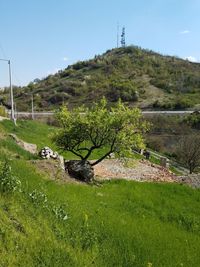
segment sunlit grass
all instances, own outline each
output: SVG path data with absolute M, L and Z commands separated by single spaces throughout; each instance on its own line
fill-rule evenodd
M 0 193 L 0 266 L 26 266 L 60 266 L 72 266 L 76 267 L 89 266 L 150 267 L 172 267 L 176 266 L 199 267 L 200 257 L 200 214 L 199 210 L 200 202 L 200 191 L 182 185 L 172 184 L 141 183 L 121 180 L 104 182 L 98 186 L 81 184 L 60 184 L 48 179 L 48 173 L 44 176 L 29 160 L 29 155 L 15 144 L 11 138 L 7 137 L 0 141 L 0 149 L 6 157 L 14 153 L 19 156 L 12 157 L 11 163 L 13 173 L 21 180 L 22 186 L 21 192 L 8 195 Z M 27 141 L 40 144 L 46 140 L 39 136 L 41 130 L 37 132 L 36 128 L 49 127 L 40 125 L 34 122 L 27 122 L 28 126 L 22 125 L 14 132 L 20 137 Z M 67 212 L 68 219 L 64 220 L 60 219 L 56 216 L 54 207 L 61 207 Z M 30 196 L 34 190 L 45 195 L 47 199 L 45 206 L 40 197 L 34 202 Z M 13 130 L 12 125 L 8 122 L 2 125 L 8 132 Z M 30 127 L 34 131 L 34 124 L 35 132 L 31 138 L 29 131 Z M 27 128 L 23 133 L 23 127 Z M 1 162 L 4 157 L 0 157 Z

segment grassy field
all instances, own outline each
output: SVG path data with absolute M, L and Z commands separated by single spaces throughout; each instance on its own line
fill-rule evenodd
M 200 191 L 182 185 L 167 184 L 142 183 L 127 181 L 110 181 L 98 185 L 72 184 L 61 184 L 48 178 L 48 173 L 44 176 L 29 160 L 31 156 L 18 147 L 5 134 L 14 130 L 13 126 L 8 122 L 1 122 L 0 127 L 0 136 L 1 162 L 9 154 L 13 173 L 19 178 L 22 184 L 22 191 L 11 194 L 0 193 L 0 266 L 6 267 L 11 266 L 29 267 L 44 266 L 61 266 L 88 267 L 92 266 L 143 267 L 200 267 L 200 213 L 199 209 L 200 203 Z M 15 131 L 17 135 L 27 141 L 43 145 L 43 141 L 47 142 L 45 135 L 48 131 L 49 126 L 43 125 L 33 122 L 22 122 Z M 35 131 L 31 138 L 30 130 Z

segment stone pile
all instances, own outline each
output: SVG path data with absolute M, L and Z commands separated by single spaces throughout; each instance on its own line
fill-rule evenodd
M 180 176 L 176 177 L 177 182 L 187 184 L 195 188 L 200 188 L 200 173 L 196 174 L 189 174 L 182 176 Z
M 59 156 L 57 152 L 55 152 L 51 149 L 48 147 L 44 147 L 44 149 L 43 147 L 39 153 L 40 156 L 44 159 L 48 159 L 52 158 L 54 159 L 58 159 Z

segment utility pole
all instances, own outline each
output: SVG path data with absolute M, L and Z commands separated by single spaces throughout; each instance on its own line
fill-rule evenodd
M 11 108 L 11 120 L 12 120 L 16 123 L 14 111 L 14 106 L 13 93 L 12 82 L 11 69 L 11 65 L 10 60 L 8 60 L 9 70 L 9 74 L 10 88 L 10 94 Z
M 14 109 L 15 119 L 17 119 L 17 106 L 15 101 L 14 105 Z
M 11 68 L 11 64 L 10 60 L 6 59 L 0 59 L 1 61 L 5 61 L 8 62 L 9 68 L 9 75 L 10 91 L 10 95 L 11 111 L 11 120 L 13 120 L 16 125 L 16 121 L 14 111 L 14 105 L 13 94 L 12 81 Z
M 32 116 L 32 120 L 34 120 L 34 104 L 33 93 L 31 99 L 31 104 Z

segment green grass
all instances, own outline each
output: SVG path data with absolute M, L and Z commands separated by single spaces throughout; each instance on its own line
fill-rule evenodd
M 4 139 L 0 139 L 0 147 L 4 149 L 4 153 L 3 154 L 3 150 L 1 154 L 0 153 L 0 158 L 4 156 L 6 154 L 5 151 L 9 152 L 9 155 L 13 158 L 19 158 L 21 157 L 28 160 L 33 159 L 38 159 L 36 158 L 38 157 L 33 155 L 16 144 L 12 137 L 8 137 Z
M 77 159 L 79 158 L 70 152 L 66 152 L 60 151 L 52 141 L 51 139 L 53 135 L 53 133 L 57 130 L 56 127 L 50 126 L 46 124 L 37 121 L 27 120 L 18 120 L 17 125 L 16 127 L 11 121 L 7 120 L 8 121 L 2 121 L 0 124 L 0 128 L 8 133 L 13 133 L 17 135 L 18 137 L 27 142 L 36 144 L 37 145 L 39 150 L 45 146 L 48 146 L 55 151 L 59 151 L 60 155 L 61 154 L 67 159 Z M 107 152 L 107 148 L 104 148 L 100 150 L 94 150 L 94 151 L 90 157 L 91 161 L 93 159 L 97 159 L 103 155 Z M 139 155 L 135 154 L 131 155 L 135 159 L 139 159 L 140 157 Z
M 104 182 L 98 186 L 81 184 L 60 184 L 48 179 L 48 172 L 45 176 L 28 161 L 28 157 L 16 148 L 16 153 L 21 156 L 13 158 L 10 162 L 13 172 L 22 181 L 22 192 L 13 194 L 0 194 L 0 266 L 4 267 L 61 266 L 88 267 L 92 266 L 101 267 L 107 266 L 124 267 L 180 267 L 199 267 L 200 259 L 200 214 L 199 210 L 200 202 L 200 190 L 195 190 L 186 186 L 174 184 L 141 183 L 121 180 Z M 9 139 L 0 142 L 0 149 L 6 154 L 13 152 L 15 148 Z M 48 199 L 45 203 L 38 197 L 34 203 L 30 195 L 35 189 L 44 193 Z M 68 214 L 68 220 L 59 219 L 54 210 L 61 206 Z M 21 127 L 17 134 L 22 137 L 23 128 Z M 32 141 L 41 139 L 36 134 Z M 3 124 L 5 130 L 12 126 Z M 27 122 L 33 125 L 38 123 L 32 122 Z M 30 134 L 26 133 L 25 139 Z
M 1 249 L 6 251 L 0 261 L 8 264 L 2 266 L 148 266 L 148 261 L 154 266 L 199 266 L 200 232 L 200 216 L 199 212 L 200 192 L 184 186 L 169 184 L 154 184 L 120 181 L 106 182 L 100 187 L 84 185 L 59 185 L 52 181 L 46 180 L 36 173 L 33 167 L 21 160 L 12 162 L 13 169 L 22 182 L 25 193 L 11 197 L 1 197 L 1 207 L 4 208 L 1 215 L 4 221 L 0 228 L 5 240 L 1 244 Z M 52 212 L 41 207 L 40 203 L 32 204 L 27 194 L 35 189 L 45 192 L 49 202 L 58 205 L 65 205 L 69 218 L 66 222 L 60 221 L 54 218 Z M 10 248 L 7 252 L 5 247 Z M 14 257 L 13 265 L 11 261 Z
M 6 132 L 15 134 L 20 138 L 27 142 L 37 144 L 38 148 L 41 148 L 45 146 L 50 146 L 53 148 L 55 148 L 54 144 L 51 141 L 51 134 L 55 131 L 55 127 L 49 126 L 43 123 L 37 122 L 39 121 L 25 120 L 18 120 L 17 122 L 17 126 L 15 126 L 12 121 L 7 120 L 1 121 L 1 125 Z

